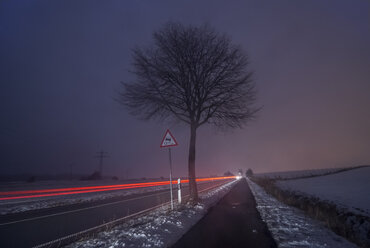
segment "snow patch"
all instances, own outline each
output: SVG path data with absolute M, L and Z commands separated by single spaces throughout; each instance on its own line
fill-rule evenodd
M 307 195 L 317 197 L 322 200 L 332 202 L 345 212 L 347 211 L 367 216 L 370 216 L 370 197 L 368 196 L 370 191 L 370 167 L 364 167 L 335 174 L 320 177 L 316 177 L 283 181 L 277 181 L 275 185 L 283 190 L 286 190 L 296 192 L 303 195 Z
M 71 248 L 108 247 L 166 247 L 173 244 L 197 222 L 203 217 L 209 208 L 217 203 L 232 187 L 236 183 L 236 179 L 217 188 L 204 193 L 200 193 L 201 202 L 194 206 L 190 204 L 182 204 L 184 205 L 175 204 L 175 211 L 170 211 L 169 206 L 164 206 L 146 215 L 130 220 L 123 224 L 114 227 L 110 230 L 98 233 L 96 237 L 73 243 L 66 247 Z
M 297 209 L 286 205 L 280 202 L 276 199 L 268 194 L 259 186 L 252 181 L 248 180 L 251 189 L 256 201 L 258 210 L 262 218 L 267 225 L 279 247 L 284 248 L 294 248 L 299 247 L 306 248 L 327 248 L 331 247 L 342 248 L 355 248 L 357 246 L 336 234 L 328 229 L 321 223 L 306 216 L 303 211 Z

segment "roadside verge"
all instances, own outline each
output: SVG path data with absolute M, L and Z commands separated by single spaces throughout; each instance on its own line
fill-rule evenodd
M 274 197 L 281 202 L 299 209 L 303 210 L 306 214 L 312 218 L 320 221 L 327 227 L 337 234 L 356 244 L 361 247 L 370 247 L 370 217 L 365 216 L 341 209 L 336 205 L 328 201 L 325 201 L 316 197 L 302 194 L 294 191 L 284 190 L 276 186 L 275 180 L 263 178 L 253 178 L 252 181 L 262 187 L 266 192 Z

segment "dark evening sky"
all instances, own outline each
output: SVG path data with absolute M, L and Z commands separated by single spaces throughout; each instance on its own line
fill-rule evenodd
M 328 1 L 214 1 L 116 1 L 36 0 L 32 1 L 2 0 L 0 4 L 0 106 L 1 113 L 0 132 L 0 174 L 11 174 L 24 172 L 47 173 L 67 173 L 71 163 L 74 172 L 89 173 L 97 168 L 96 151 L 103 149 L 110 155 L 105 161 L 105 172 L 121 177 L 128 168 L 132 177 L 168 176 L 168 150 L 159 149 L 159 144 L 166 128 L 170 128 L 180 145 L 173 149 L 174 175 L 186 175 L 189 134 L 188 127 L 180 123 L 139 122 L 114 100 L 120 87 L 120 82 L 134 79 L 129 73 L 132 47 L 150 45 L 152 32 L 168 21 L 177 21 L 187 24 L 201 25 L 207 22 L 217 30 L 230 35 L 234 43 L 240 44 L 250 57 L 250 69 L 255 70 L 254 79 L 259 92 L 258 104 L 264 106 L 257 119 L 242 130 L 230 130 L 225 133 L 208 126 L 201 127 L 197 135 L 197 175 L 206 176 L 240 168 L 252 168 L 257 172 L 349 166 L 370 163 L 370 2 L 366 0 Z

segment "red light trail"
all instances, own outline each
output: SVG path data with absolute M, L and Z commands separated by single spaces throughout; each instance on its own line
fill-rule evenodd
M 7 200 L 18 199 L 33 198 L 54 196 L 67 195 L 88 193 L 97 192 L 118 190 L 138 188 L 150 187 L 166 185 L 170 185 L 170 181 L 159 181 L 157 182 L 136 183 L 130 184 L 110 185 L 100 186 L 78 187 L 66 188 L 48 189 L 34 190 L 16 191 L 0 192 L 0 200 Z M 215 181 L 218 180 L 235 179 L 235 176 L 231 176 L 229 177 L 220 177 L 204 178 L 196 179 L 197 182 Z M 188 183 L 190 180 L 186 179 L 181 181 L 181 183 Z M 173 180 L 171 184 L 177 184 L 177 180 Z

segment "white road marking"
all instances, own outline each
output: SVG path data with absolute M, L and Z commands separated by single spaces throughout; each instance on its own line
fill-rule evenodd
M 89 207 L 82 208 L 78 209 L 61 212 L 53 214 L 46 215 L 30 218 L 9 222 L 4 223 L 0 223 L 0 226 L 2 226 L 17 223 L 28 221 L 45 218 L 55 216 L 61 215 L 69 213 L 77 212 L 86 210 L 91 209 L 97 208 L 105 206 L 112 205 L 120 203 L 134 200 L 141 199 L 157 195 L 166 194 L 168 194 L 168 192 L 163 192 L 161 193 L 153 194 L 145 196 L 128 199 L 123 200 L 119 201 L 102 204 Z

